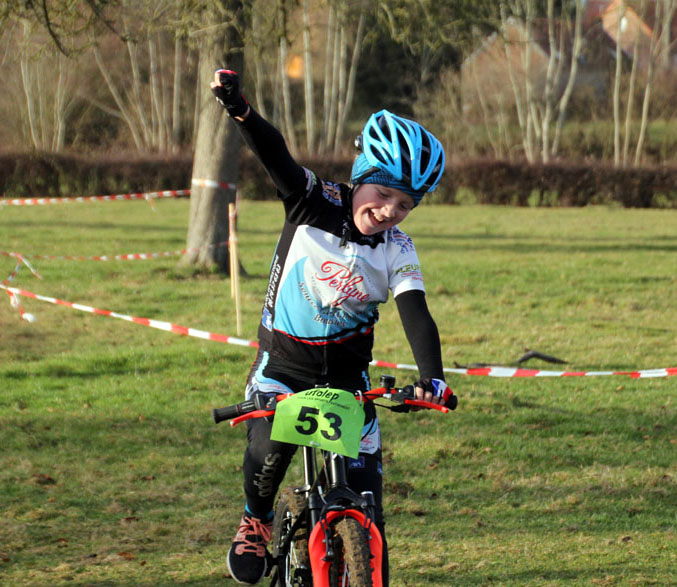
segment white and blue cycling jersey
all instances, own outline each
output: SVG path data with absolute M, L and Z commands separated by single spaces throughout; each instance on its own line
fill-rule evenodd
M 284 198 L 285 223 L 272 260 L 269 283 L 263 307 L 259 338 L 262 348 L 277 357 L 292 360 L 300 367 L 304 365 L 315 370 L 320 363 L 330 370 L 341 365 L 342 361 L 351 360 L 351 368 L 364 368 L 370 361 L 373 342 L 373 328 L 378 319 L 378 305 L 387 301 L 390 292 L 395 296 L 410 290 L 424 290 L 419 262 L 412 240 L 396 227 L 372 237 L 361 235 L 352 225 L 350 218 L 350 186 L 319 180 L 310 170 L 305 170 L 306 178 L 304 191 Z

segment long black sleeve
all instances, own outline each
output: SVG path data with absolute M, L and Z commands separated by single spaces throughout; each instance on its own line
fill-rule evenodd
M 420 373 L 420 378 L 433 378 L 444 379 L 439 333 L 436 324 L 429 311 L 424 292 L 417 290 L 411 290 L 398 295 L 395 299 L 400 317 L 402 323 Z
M 266 170 L 283 198 L 297 194 L 301 194 L 305 192 L 307 181 L 306 174 L 304 170 L 289 153 L 285 140 L 279 131 L 262 117 L 252 108 L 244 122 L 236 123 L 246 143 Z

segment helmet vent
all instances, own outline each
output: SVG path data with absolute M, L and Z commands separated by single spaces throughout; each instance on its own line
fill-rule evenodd
M 409 186 L 415 192 L 423 192 L 432 191 L 436 186 L 443 172 L 445 157 L 444 150 L 437 138 L 416 122 L 394 115 L 385 109 L 369 117 L 362 134 L 362 150 L 369 164 L 387 172 L 396 179 Z

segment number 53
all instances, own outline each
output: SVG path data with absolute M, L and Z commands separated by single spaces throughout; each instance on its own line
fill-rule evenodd
M 304 406 L 303 405 L 296 420 L 302 424 L 295 426 L 295 428 L 300 434 L 309 435 L 313 435 L 317 432 L 319 427 L 318 418 L 320 411 L 316 408 Z M 341 436 L 341 428 L 342 420 L 340 416 L 334 413 L 329 412 L 321 415 L 328 423 L 329 430 L 321 429 L 320 434 L 326 439 L 332 441 L 338 440 Z

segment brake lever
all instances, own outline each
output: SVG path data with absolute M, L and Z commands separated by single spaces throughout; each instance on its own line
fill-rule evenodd
M 409 399 L 404 399 L 404 405 L 420 407 L 437 410 L 443 413 L 448 413 L 450 409 L 441 404 L 437 404 L 423 400 Z

